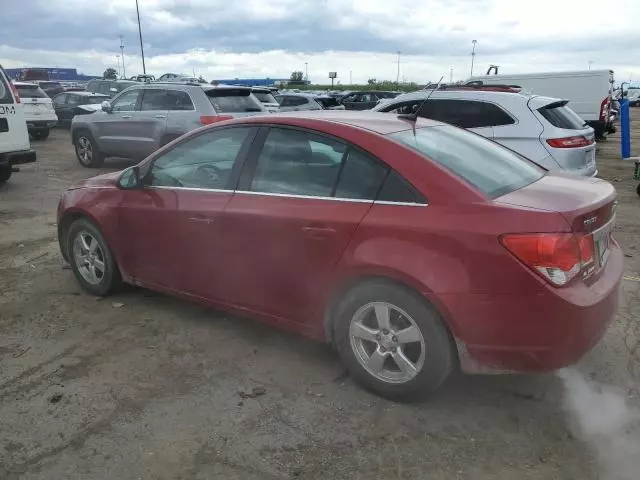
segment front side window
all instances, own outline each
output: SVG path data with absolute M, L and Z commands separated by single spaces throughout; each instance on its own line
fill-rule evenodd
M 135 111 L 136 109 L 138 98 L 141 90 L 136 89 L 122 94 L 112 102 L 112 111 L 116 112 Z
M 276 100 L 270 92 L 262 91 L 253 91 L 253 93 L 260 102 L 265 103 L 276 103 Z
M 185 141 L 157 158 L 153 164 L 148 182 L 152 186 L 213 189 L 226 189 L 233 188 L 229 183 L 232 171 L 243 145 L 248 139 L 252 129 L 248 127 L 240 127 L 211 131 Z
M 290 129 L 272 128 L 268 134 L 259 157 L 255 173 L 249 189 L 256 192 L 328 197 L 332 196 L 347 146 L 334 140 L 308 132 Z
M 495 198 L 533 183 L 543 176 L 544 170 L 516 153 L 478 135 L 446 125 L 431 127 L 427 127 L 390 134 L 390 137 L 423 154 L 427 157 L 477 188 L 491 198 Z
M 140 110 L 143 111 L 148 111 L 167 110 L 166 102 L 166 98 L 167 94 L 166 90 L 160 89 L 143 89 L 142 92 L 142 96 Z
M 63 105 L 68 102 L 68 98 L 71 95 L 67 94 L 58 94 L 52 99 L 52 103 L 56 106 L 59 106 Z

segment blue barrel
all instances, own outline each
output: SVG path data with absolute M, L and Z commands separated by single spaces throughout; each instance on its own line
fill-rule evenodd
M 620 108 L 620 119 L 621 141 L 621 155 L 623 160 L 628 160 L 631 156 L 630 133 L 630 117 L 629 102 L 627 97 L 623 97 L 619 100 Z

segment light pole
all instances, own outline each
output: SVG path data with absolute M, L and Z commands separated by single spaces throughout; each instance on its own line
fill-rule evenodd
M 477 40 L 472 40 L 473 48 L 472 46 L 471 60 L 471 64 L 470 75 L 472 78 L 473 74 L 474 64 L 475 54 L 476 56 L 475 51 L 477 43 L 478 43 Z
M 141 30 L 140 17 L 138 4 L 138 0 L 136 0 L 137 21 L 138 23 L 139 37 L 141 52 L 142 63 L 143 69 L 143 74 L 147 75 L 146 74 L 146 71 L 144 55 L 143 43 Z
M 123 35 L 119 35 L 120 41 L 121 56 L 122 62 L 122 77 L 126 78 L 126 74 L 124 56 L 124 52 Z
M 591 60 L 589 60 L 588 64 L 588 66 L 589 64 L 588 69 L 591 70 L 591 67 L 594 62 Z
M 400 60 L 401 52 L 399 49 L 397 52 L 397 75 L 396 84 L 399 84 L 400 72 Z
M 305 62 L 305 79 L 307 84 L 309 83 L 308 70 L 308 62 Z
M 121 74 L 120 59 L 120 55 L 116 55 L 117 64 L 117 68 L 118 76 L 122 75 Z
M 349 83 L 352 84 L 352 70 L 350 70 L 349 73 Z
M 450 68 L 450 82 L 448 83 L 452 84 L 453 82 L 453 72 L 454 68 L 452 65 Z

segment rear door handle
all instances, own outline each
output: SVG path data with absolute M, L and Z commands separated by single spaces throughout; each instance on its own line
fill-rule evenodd
M 214 222 L 214 219 L 212 218 L 201 216 L 197 216 L 195 217 L 191 217 L 187 219 L 191 222 L 207 224 L 210 224 Z
M 166 115 L 158 114 L 159 115 L 155 115 L 155 118 L 166 118 Z
M 121 118 L 125 119 L 132 118 L 132 116 L 130 115 L 122 115 Z

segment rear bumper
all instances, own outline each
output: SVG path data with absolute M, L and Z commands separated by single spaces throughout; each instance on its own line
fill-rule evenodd
M 35 131 L 47 130 L 54 127 L 57 123 L 57 119 L 55 120 L 41 120 L 35 121 L 29 120 L 26 122 L 28 131 L 30 132 Z
M 591 286 L 579 281 L 567 288 L 556 288 L 545 285 L 536 295 L 506 295 L 502 297 L 486 294 L 449 295 L 440 298 L 450 313 L 456 337 L 462 370 L 469 373 L 502 372 L 548 372 L 576 363 L 600 341 L 617 310 L 619 290 L 623 269 L 623 255 L 618 245 L 614 242 L 607 264 Z
M 22 151 L 14 152 L 9 152 L 4 154 L 0 154 L 0 166 L 10 166 L 23 164 L 36 162 L 36 152 L 31 149 Z

